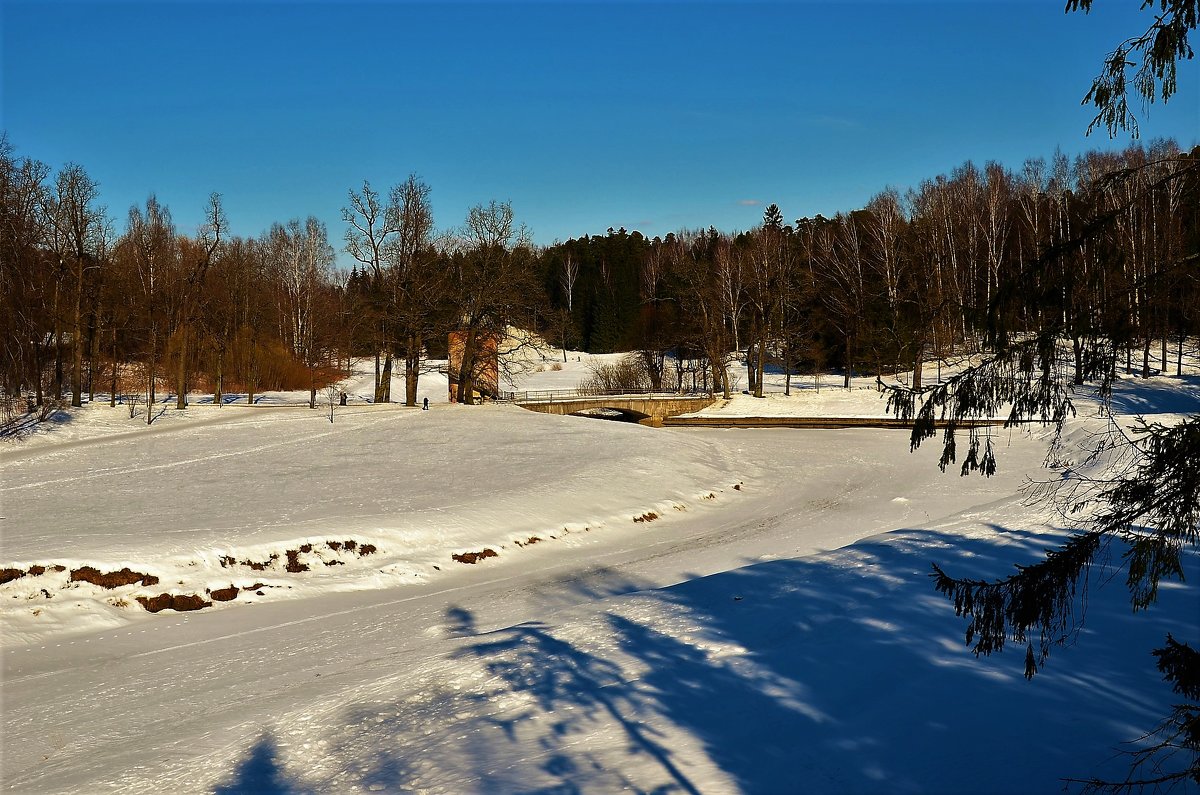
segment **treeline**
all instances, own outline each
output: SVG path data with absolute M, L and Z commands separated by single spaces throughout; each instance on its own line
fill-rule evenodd
M 115 405 L 118 395 L 144 395 L 153 403 L 164 390 L 175 395 L 177 408 L 186 408 L 189 391 L 212 392 L 218 405 L 230 393 L 244 393 L 250 403 L 264 390 L 306 389 L 315 408 L 318 390 L 344 376 L 351 356 L 376 357 L 375 400 L 389 400 L 392 362 L 400 358 L 407 376 L 406 402 L 415 406 L 417 381 L 430 348 L 445 350 L 447 334 L 456 330 L 464 339 L 460 372 L 454 374 L 461 398 L 470 402 L 481 349 L 512 323 L 528 328 L 545 326 L 540 313 L 548 306 L 536 278 L 536 255 L 524 229 L 514 224 L 511 206 L 494 202 L 472 208 L 461 230 L 434 237 L 428 187 L 414 176 L 380 196 L 368 183 L 348 193 L 344 247 L 358 262 L 349 274 L 335 268 L 335 251 L 324 223 L 312 217 L 276 223 L 256 238 L 233 236 L 218 193 L 208 197 L 204 222 L 194 235 L 180 234 L 167 207 L 153 196 L 129 210 L 120 229 L 100 203 L 99 187 L 82 166 L 70 163 L 54 175 L 45 163 L 17 156 L 6 136 L 0 140 L 0 333 L 4 343 L 0 374 L 7 408 L 26 395 L 36 405 L 51 405 L 69 394 L 73 406 L 104 392 Z
M 450 333 L 458 354 L 450 378 L 458 400 L 471 403 L 487 351 L 513 327 L 535 331 L 553 344 L 595 352 L 636 351 L 652 387 L 731 391 L 729 363 L 743 356 L 750 390 L 760 395 L 768 364 L 793 371 L 841 368 L 847 386 L 854 372 L 884 373 L 913 369 L 919 387 L 923 362 L 971 350 L 981 340 L 1053 326 L 1073 343 L 1078 373 L 1094 339 L 1117 341 L 1148 375 L 1153 361 L 1168 370 L 1168 340 L 1175 340 L 1176 370 L 1184 339 L 1200 332 L 1200 149 L 1186 154 L 1170 141 L 1115 152 L 1029 160 L 1015 173 L 991 162 L 981 169 L 969 163 L 907 191 L 883 190 L 860 211 L 788 222 L 772 204 L 759 227 L 736 235 L 710 228 L 651 238 L 622 229 L 537 249 L 507 203 L 474 206 L 458 230 L 436 233 L 428 186 L 415 176 L 381 193 L 367 183 L 348 192 L 342 248 L 356 261 L 350 273 L 337 269 L 328 230 L 315 218 L 276 223 L 256 238 L 232 236 L 219 194 L 209 196 L 204 224 L 192 235 L 180 234 L 167 207 L 152 196 L 116 223 L 101 204 L 99 188 L 80 165 L 69 164 L 56 173 L 39 161 L 19 157 L 5 136 L 0 139 L 0 328 L 3 337 L 2 386 L 7 399 L 30 394 L 35 404 L 107 395 L 172 393 L 182 409 L 190 391 L 253 396 L 267 389 L 307 389 L 313 406 L 319 389 L 343 376 L 351 357 L 375 358 L 375 401 L 389 401 L 392 370 L 404 370 L 406 403 L 415 406 L 418 382 L 431 357 L 444 358 Z
M 786 223 L 775 204 L 767 208 L 761 227 L 737 235 L 712 229 L 680 232 L 653 239 L 622 229 L 551 246 L 541 258 L 543 284 L 562 320 L 565 342 L 592 351 L 638 350 L 655 388 L 689 381 L 729 393 L 729 352 L 744 352 L 749 389 L 761 396 L 764 367 L 771 363 L 787 370 L 841 368 L 847 386 L 854 371 L 879 374 L 914 368 L 915 386 L 921 386 L 922 362 L 969 351 L 978 341 L 1055 325 L 1073 344 L 1078 375 L 1091 342 L 1101 338 L 1124 347 L 1130 367 L 1136 351 L 1143 374 L 1150 374 L 1152 358 L 1163 372 L 1168 369 L 1168 340 L 1172 338 L 1176 370 L 1184 338 L 1200 333 L 1200 219 L 1200 149 L 1185 153 L 1172 141 L 1118 151 L 1027 160 L 1017 173 L 991 162 L 981 169 L 969 162 L 903 193 L 884 189 L 859 211 Z

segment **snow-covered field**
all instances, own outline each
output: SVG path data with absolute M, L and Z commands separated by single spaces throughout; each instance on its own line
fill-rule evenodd
M 977 661 L 963 645 L 962 623 L 929 583 L 931 561 L 958 575 L 998 578 L 1066 533 L 1017 493 L 1026 476 L 1045 477 L 1046 431 L 996 431 L 1002 472 L 990 480 L 939 473 L 932 447 L 910 455 L 905 431 L 671 430 L 528 412 L 509 406 L 446 406 L 444 379 L 426 376 L 431 411 L 353 401 L 334 418 L 295 405 L 306 395 L 267 395 L 259 406 L 167 408 L 152 426 L 104 403 L 73 410 L 29 437 L 0 447 L 0 565 L 26 574 L 0 586 L 3 650 L 3 787 L 7 792 L 756 792 L 1059 792 L 1064 776 L 1123 775 L 1128 762 L 1115 749 L 1149 730 L 1174 700 L 1148 654 L 1168 633 L 1194 640 L 1200 632 L 1200 593 L 1193 582 L 1168 584 L 1157 607 L 1134 617 L 1120 578 L 1093 571 L 1084 630 L 1029 683 L 1022 678 L 1024 649 Z M 1114 402 L 1119 411 L 1174 415 L 1200 408 L 1200 383 L 1194 378 L 1121 382 Z M 563 388 L 587 375 L 582 354 L 561 369 L 528 374 L 521 389 Z M 853 417 L 851 402 L 880 401 L 871 388 L 843 393 L 826 382 L 815 410 Z M 193 612 L 146 612 L 136 600 L 164 593 L 197 596 L 213 605 Z M 157 577 L 112 589 L 67 578 L 83 566 Z M 817 398 L 802 386 L 795 397 L 752 401 L 807 412 Z M 1071 443 L 1104 424 L 1084 410 L 1067 430 Z M 451 556 L 486 549 L 498 553 L 467 565 Z M 230 602 L 210 597 L 237 586 Z

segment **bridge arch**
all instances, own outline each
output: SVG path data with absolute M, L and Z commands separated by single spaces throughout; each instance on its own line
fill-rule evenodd
M 642 394 L 638 395 L 566 395 L 558 392 L 545 396 L 532 392 L 512 399 L 514 403 L 528 410 L 559 415 L 588 415 L 584 412 L 615 411 L 636 419 L 644 424 L 659 424 L 667 418 L 701 410 L 715 402 L 715 397 L 707 395 Z
M 598 407 L 582 409 L 572 412 L 567 416 L 576 416 L 614 421 L 637 422 L 653 419 L 653 415 L 644 413 L 627 407 L 615 406 L 602 406 Z

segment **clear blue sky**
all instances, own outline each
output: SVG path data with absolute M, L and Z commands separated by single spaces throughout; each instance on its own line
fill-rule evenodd
M 58 166 L 78 161 L 100 182 L 102 198 L 121 230 L 128 207 L 153 193 L 170 206 L 181 232 L 195 231 L 208 193 L 222 192 L 234 233 L 255 236 L 276 220 L 317 215 L 340 247 L 346 191 L 366 178 L 380 190 L 415 171 L 429 183 L 438 227 L 459 226 L 471 204 L 508 199 L 540 244 L 622 226 L 654 237 L 682 227 L 749 228 L 759 223 L 765 203 L 779 203 L 786 219 L 858 208 L 886 184 L 903 189 L 971 159 L 1018 167 L 1025 157 L 1125 145 L 1101 132 L 1083 137 L 1092 113 L 1079 103 L 1112 46 L 1149 24 L 1137 0 L 1098 0 L 1092 14 L 1064 14 L 1062 0 L 1023 2 L 532 3 L 260 2 L 57 3 L 2 0 L 2 123 L 19 153 Z M 1200 140 L 1200 60 L 1182 66 L 1177 97 L 1140 114 L 1143 141 L 1166 135 L 1189 147 Z

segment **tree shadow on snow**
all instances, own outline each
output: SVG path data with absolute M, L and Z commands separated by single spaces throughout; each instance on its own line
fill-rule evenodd
M 263 734 L 250 749 L 245 757 L 238 765 L 231 780 L 213 789 L 214 795 L 300 795 L 303 791 L 288 780 L 277 762 L 277 750 L 273 738 L 268 734 Z
M 1161 644 L 1166 631 L 1193 638 L 1198 628 L 1186 608 L 1148 621 L 1146 615 L 1133 616 L 1122 580 L 1098 569 L 1088 578 L 1084 628 L 1051 653 L 1047 666 L 1031 682 L 1023 679 L 1024 646 L 1013 646 L 990 658 L 975 659 L 964 642 L 965 620 L 954 617 L 953 606 L 933 589 L 929 564 L 938 561 L 953 575 L 995 579 L 1013 572 L 1012 564 L 1033 562 L 1044 548 L 1059 545 L 1061 535 L 1018 533 L 994 527 L 999 536 L 979 540 L 928 530 L 900 531 L 855 545 L 832 556 L 767 562 L 687 582 L 663 592 L 667 602 L 686 608 L 687 619 L 702 628 L 702 639 L 610 614 L 623 651 L 649 667 L 640 686 L 662 716 L 703 741 L 708 756 L 746 792 L 831 791 L 957 791 L 968 781 L 972 791 L 1061 791 L 1060 777 L 1089 775 L 1107 763 L 1109 776 L 1122 776 L 1127 764 L 1110 750 L 1118 743 L 1138 737 L 1164 715 L 1172 694 L 1161 683 L 1149 650 Z M 746 651 L 728 657 L 708 650 L 715 642 Z
M 982 538 L 929 530 L 902 530 L 809 558 L 769 561 L 605 602 L 605 611 L 552 627 L 538 621 L 482 632 L 472 612 L 457 606 L 447 610 L 453 677 L 419 698 L 355 705 L 346 712 L 348 726 L 367 726 L 352 743 L 376 748 L 376 758 L 354 773 L 395 793 L 409 785 L 441 791 L 559 794 L 624 790 L 658 795 L 732 789 L 742 792 L 1061 792 L 1063 776 L 1122 775 L 1128 763 L 1111 749 L 1150 728 L 1172 700 L 1148 654 L 1168 632 L 1191 638 L 1199 629 L 1181 604 L 1195 603 L 1195 588 L 1168 587 L 1162 601 L 1185 600 L 1175 609 L 1132 617 L 1124 582 L 1096 569 L 1089 578 L 1085 627 L 1052 653 L 1047 667 L 1028 683 L 1023 677 L 1024 647 L 977 660 L 964 643 L 965 623 L 933 588 L 929 563 L 937 562 L 953 575 L 997 579 L 1061 542 L 1063 534 L 1016 532 L 994 527 L 996 534 Z M 635 584 L 600 571 L 577 585 L 587 593 L 628 593 Z
M 1119 380 L 1114 383 L 1110 399 L 1113 412 L 1119 414 L 1194 413 L 1200 412 L 1200 377 L 1191 375 L 1179 376 L 1173 375 L 1150 380 L 1132 379 Z
M 654 700 L 615 663 L 558 638 L 542 623 L 526 623 L 491 634 L 460 653 L 483 661 L 488 672 L 503 682 L 511 692 L 529 695 L 543 715 L 551 716 L 543 735 L 535 743 L 549 756 L 541 771 L 558 781 L 528 793 L 573 793 L 588 785 L 632 787 L 618 769 L 609 769 L 598 756 L 577 749 L 576 737 L 603 726 L 617 729 L 629 756 L 647 759 L 660 773 L 661 782 L 653 792 L 700 793 L 676 762 L 672 751 L 649 722 Z M 511 740 L 530 715 L 524 712 L 500 727 Z

